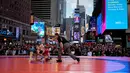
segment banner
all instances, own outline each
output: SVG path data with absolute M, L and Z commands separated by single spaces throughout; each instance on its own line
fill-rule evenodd
M 127 0 L 106 0 L 106 29 L 127 29 L 128 27 L 128 15 L 127 4 Z

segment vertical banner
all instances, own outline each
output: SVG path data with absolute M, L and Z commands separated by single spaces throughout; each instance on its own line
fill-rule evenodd
M 16 27 L 16 38 L 18 41 L 20 34 L 20 28 L 18 27 Z

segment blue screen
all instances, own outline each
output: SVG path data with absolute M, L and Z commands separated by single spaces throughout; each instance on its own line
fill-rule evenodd
M 97 19 L 97 34 L 101 34 L 102 32 L 102 14 L 100 13 Z
M 106 0 L 106 29 L 127 29 L 128 27 L 128 16 L 127 13 L 128 15 L 127 10 L 127 0 Z
M 37 32 L 40 37 L 44 37 L 45 33 L 45 23 L 43 22 L 34 22 L 34 25 L 31 26 L 31 30 L 35 32 L 36 34 Z

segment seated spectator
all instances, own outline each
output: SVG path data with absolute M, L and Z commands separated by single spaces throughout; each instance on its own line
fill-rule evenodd
M 87 57 L 88 56 L 92 56 L 92 50 L 88 49 Z

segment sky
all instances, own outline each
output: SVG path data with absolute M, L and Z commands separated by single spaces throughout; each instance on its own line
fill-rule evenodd
M 71 17 L 73 13 L 75 8 L 76 8 L 77 0 L 66 0 L 67 2 L 66 16 L 68 19 L 70 15 Z M 84 5 L 86 9 L 86 14 L 90 15 L 91 16 L 92 15 L 93 7 L 93 0 L 79 0 L 79 5 Z

